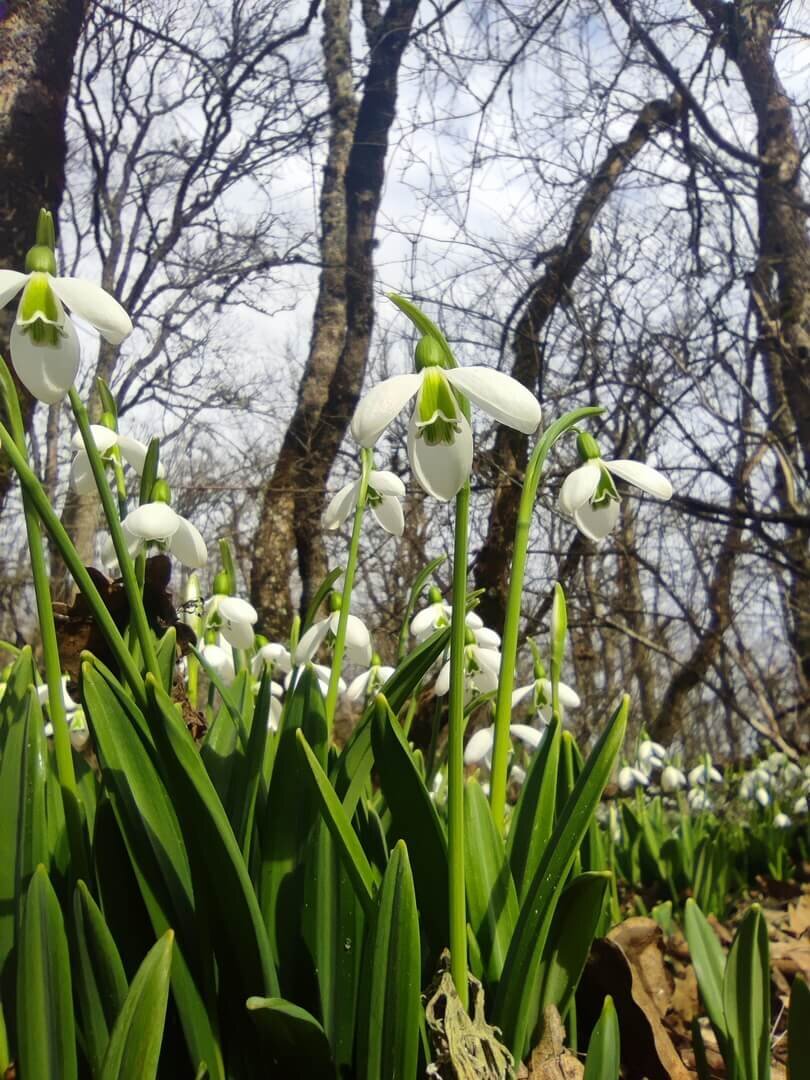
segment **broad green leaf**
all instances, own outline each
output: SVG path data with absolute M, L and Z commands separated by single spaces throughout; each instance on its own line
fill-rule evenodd
M 405 842 L 399 841 L 394 849 L 383 879 L 377 906 L 367 940 L 368 958 L 362 987 L 358 1024 L 358 1056 L 359 1076 L 364 1080 L 387 1080 L 411 1078 L 417 1076 L 417 1065 L 421 1008 L 420 991 L 420 941 L 415 892 Z
M 532 880 L 526 890 L 498 989 L 494 1011 L 494 1023 L 502 1029 L 504 1041 L 516 1059 L 523 1059 L 536 1018 L 536 1001 L 524 991 L 535 982 L 549 926 L 559 895 L 612 770 L 624 737 L 630 700 L 625 696 L 590 755 L 556 825 Z
M 17 699 L 19 712 L 7 726 L 4 750 L 0 762 L 0 972 L 2 972 L 17 937 L 21 913 L 19 907 L 35 869 L 40 863 L 49 864 L 49 855 L 46 808 L 47 752 L 41 709 L 35 688 L 31 686 Z M 22 655 L 14 666 L 18 676 L 14 694 L 20 691 L 19 679 L 26 673 L 27 666 Z M 11 681 L 3 702 L 11 689 Z
M 311 787 L 318 797 L 322 816 L 331 833 L 360 903 L 368 917 L 375 911 L 374 896 L 374 875 L 356 834 L 335 791 L 313 752 L 308 745 L 302 731 L 297 731 L 296 735 L 300 749 L 309 768 L 306 774 Z
M 739 926 L 728 955 L 723 981 L 723 1000 L 728 1036 L 728 1048 L 734 1058 L 734 1080 L 768 1080 L 770 1073 L 770 977 L 767 929 L 760 907 L 755 904 L 748 911 Z
M 310 1013 L 294 1004 L 281 998 L 250 997 L 247 1001 L 247 1008 L 261 1036 L 264 1053 L 263 1063 L 271 1069 L 267 1075 L 276 1075 L 288 1077 L 305 1077 L 309 1080 L 334 1080 L 336 1073 L 332 1058 L 329 1042 L 322 1027 Z
M 19 653 L 8 676 L 6 688 L 0 700 L 0 760 L 4 754 L 6 739 L 11 728 L 24 714 L 23 708 L 29 686 L 36 686 L 37 675 L 30 646 L 26 645 Z
M 583 1080 L 618 1080 L 620 1072 L 620 1034 L 618 1020 L 612 998 L 608 995 L 605 999 L 599 1019 L 591 1035 L 589 1043 Z
M 80 1008 L 81 1027 L 84 1038 L 84 1049 L 94 1075 L 99 1072 L 106 1052 L 110 1034 L 126 998 L 128 987 L 123 965 L 112 935 L 101 912 L 83 881 L 79 881 L 74 892 L 72 912 L 72 968 L 76 985 L 76 994 Z
M 718 939 L 704 915 L 694 900 L 690 897 L 685 903 L 684 928 L 699 989 L 708 1016 L 718 1038 L 721 1052 L 725 1053 L 728 1035 L 723 1000 L 723 978 L 726 962 L 725 955 Z
M 552 919 L 540 966 L 540 982 L 538 1014 L 542 1017 L 544 1008 L 552 1003 L 563 1017 L 572 1000 L 586 963 L 603 910 L 611 876 L 608 871 L 586 873 L 574 879 L 563 892 Z
M 304 887 L 303 870 L 307 847 L 319 817 L 317 798 L 307 780 L 308 769 L 296 744 L 296 735 L 300 730 L 315 754 L 322 769 L 326 767 L 328 734 L 324 701 L 315 672 L 309 667 L 301 674 L 286 706 L 278 735 L 275 761 L 260 829 L 261 837 L 261 865 L 258 886 L 262 914 L 272 947 L 284 993 L 299 1000 L 301 980 L 307 976 L 301 936 L 301 914 Z
M 237 840 L 247 863 L 258 797 L 262 782 L 262 775 L 266 752 L 271 701 L 271 676 L 265 670 L 254 705 L 250 673 L 245 673 L 248 679 L 247 690 L 252 715 L 247 725 L 249 729 L 247 746 L 235 769 L 231 800 L 228 806 L 229 817 L 233 823 Z
M 25 901 L 21 927 L 17 976 L 17 1035 L 19 1075 L 27 1080 L 75 1080 L 77 1075 L 76 1040 L 73 1010 L 69 953 L 61 909 L 45 868 L 41 863 L 31 877 Z
M 353 1060 L 357 998 L 360 977 L 365 921 L 363 912 L 326 822 L 321 818 L 311 839 L 306 859 L 302 931 L 317 977 L 320 1014 L 337 1069 L 351 1070 Z
M 82 664 L 82 696 L 110 802 L 156 936 L 172 928 L 177 936 L 172 974 L 172 984 L 192 1062 L 207 1061 L 213 1080 L 223 1076 L 215 1016 L 213 954 L 206 921 L 197 917 L 189 856 L 175 808 L 180 794 L 173 789 L 170 800 L 155 761 L 156 751 L 144 717 L 113 677 L 93 664 Z M 199 823 L 189 822 L 189 836 L 194 835 Z M 205 771 L 194 749 L 200 770 Z
M 174 627 L 169 627 L 162 635 L 156 644 L 156 654 L 163 687 L 167 693 L 171 693 L 174 680 L 174 675 L 176 660 L 176 631 Z
M 149 951 L 132 982 L 110 1037 L 99 1080 L 153 1080 L 157 1075 L 167 1007 L 174 936 L 169 929 Z
M 810 1059 L 810 989 L 802 977 L 797 975 L 794 979 L 791 989 L 788 1024 L 788 1080 L 801 1080 Z
M 465 881 L 468 917 L 481 953 L 484 969 L 484 981 L 493 989 L 497 985 L 518 916 L 518 900 L 503 842 L 494 824 L 489 803 L 476 779 L 471 779 L 464 786 L 464 813 Z
M 406 740 L 384 697 L 381 693 L 377 698 L 372 727 L 372 742 L 375 766 L 379 774 L 381 788 L 391 814 L 392 828 L 389 843 L 401 838 L 406 842 L 412 867 L 420 915 L 433 959 L 436 963 L 449 938 L 447 839 L 434 804 L 417 769 Z
M 560 738 L 560 754 L 558 764 L 558 774 L 556 794 L 556 818 L 559 819 L 574 790 L 581 767 L 581 759 L 572 735 L 569 731 L 562 730 Z M 575 854 L 571 870 L 571 876 L 578 876 L 581 872 L 581 856 L 579 846 Z
M 559 718 L 552 718 L 547 727 L 540 745 L 534 755 L 512 817 L 507 842 L 507 848 L 513 877 L 521 901 L 539 863 L 553 830 L 556 816 L 556 797 L 561 727 Z

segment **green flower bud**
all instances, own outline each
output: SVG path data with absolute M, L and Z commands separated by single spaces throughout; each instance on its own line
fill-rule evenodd
M 567 609 L 566 600 L 563 588 L 559 582 L 555 584 L 550 621 L 551 631 L 551 647 L 552 669 L 559 673 L 563 661 L 567 637 Z
M 154 484 L 151 491 L 151 497 L 150 501 L 155 502 L 163 502 L 171 505 L 171 492 L 168 483 L 163 479 L 157 479 Z
M 334 590 L 330 595 L 329 602 L 330 612 L 340 612 L 342 605 L 342 595 Z
M 54 250 L 56 245 L 55 238 L 55 229 L 53 215 L 49 210 L 42 208 L 39 212 L 37 221 L 36 232 L 36 246 L 44 246 Z
M 599 447 L 596 441 L 591 434 L 587 432 L 583 432 L 577 435 L 577 449 L 581 459 L 583 462 L 601 457 Z
M 442 602 L 442 594 L 438 587 L 434 586 L 430 586 L 428 594 L 428 597 L 430 604 L 437 604 Z
M 439 342 L 431 336 L 423 336 L 417 344 L 415 352 L 415 365 L 417 371 L 432 367 L 445 367 L 445 354 Z

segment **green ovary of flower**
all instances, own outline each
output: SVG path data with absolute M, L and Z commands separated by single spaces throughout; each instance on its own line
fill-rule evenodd
M 434 367 L 425 369 L 417 403 L 417 422 L 418 432 L 428 445 L 435 446 L 440 444 L 453 445 L 456 436 L 461 430 L 458 405 L 452 389 L 441 369 Z

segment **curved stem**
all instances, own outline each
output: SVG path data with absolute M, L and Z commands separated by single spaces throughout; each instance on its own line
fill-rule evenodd
M 128 551 L 117 508 L 107 480 L 104 465 L 93 438 L 86 409 L 73 386 L 68 393 L 74 415 L 80 430 L 110 531 L 130 609 L 130 619 L 135 628 L 146 669 L 160 683 L 161 677 L 154 642 L 144 608 L 142 592 L 133 563 Z
M 361 449 L 361 476 L 353 522 L 353 526 L 342 594 L 337 633 L 333 651 L 332 665 L 326 701 L 327 731 L 331 734 L 337 701 L 339 683 L 343 658 L 353 585 L 358 556 L 363 517 L 367 500 L 369 476 L 373 461 L 373 451 L 368 449 Z
M 512 708 L 511 703 L 520 623 L 521 603 L 533 509 L 544 465 L 549 452 L 558 439 L 586 417 L 600 414 L 605 410 L 599 406 L 581 408 L 567 413 L 548 428 L 532 452 L 527 468 L 520 502 L 515 535 L 511 573 L 501 651 L 502 655 L 496 706 L 490 801 L 494 822 L 500 834 L 504 832 L 508 758 L 510 745 L 509 730 Z
M 465 689 L 465 649 L 470 487 L 468 480 L 457 494 L 455 527 L 450 658 L 450 681 L 448 715 L 448 818 L 450 938 L 451 972 L 455 987 L 464 1008 L 468 1008 L 467 948 L 464 849 L 464 776 L 463 745 L 465 725 L 464 695 Z

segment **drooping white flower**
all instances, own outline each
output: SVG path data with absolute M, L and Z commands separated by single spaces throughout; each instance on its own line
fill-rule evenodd
M 789 816 L 781 812 L 775 815 L 773 821 L 774 828 L 783 829 L 787 829 L 792 827 L 792 822 Z
M 367 503 L 376 519 L 385 531 L 398 537 L 402 536 L 404 529 L 404 516 L 400 500 L 405 494 L 405 486 L 401 479 L 389 471 L 370 470 L 367 494 Z M 354 512 L 361 483 L 359 479 L 342 488 L 331 500 L 324 515 L 325 528 L 336 529 L 343 525 Z
M 229 595 L 215 594 L 205 603 L 205 610 L 209 625 L 219 630 L 225 640 L 231 645 L 239 649 L 249 649 L 254 643 L 254 625 L 259 617 L 254 607 L 243 599 Z
M 667 760 L 667 750 L 660 744 L 651 740 L 647 739 L 641 741 L 638 747 L 637 754 L 637 760 L 641 767 L 646 770 L 663 768 Z
M 463 395 L 495 419 L 526 434 L 532 434 L 541 423 L 541 408 L 534 395 L 516 380 L 501 372 L 483 366 L 444 368 L 445 357 L 433 337 L 425 337 L 417 345 L 415 373 L 394 376 L 373 387 L 358 406 L 351 423 L 351 435 L 360 446 L 372 448 L 384 431 L 411 399 L 417 397 L 408 432 L 408 456 L 415 478 L 426 492 L 444 501 L 450 500 L 458 493 L 470 474 L 473 455 L 472 431 L 459 403 L 457 393 Z
M 479 730 L 472 735 L 465 748 L 464 761 L 465 765 L 476 765 L 491 769 L 494 746 L 495 729 L 493 725 Z M 543 736 L 543 732 L 530 726 L 522 724 L 512 724 L 509 729 L 511 737 L 521 742 L 531 751 L 535 751 Z
M 313 659 L 321 645 L 329 635 L 336 637 L 340 618 L 340 610 L 331 612 L 327 617 L 315 622 L 300 639 L 293 658 L 296 665 L 303 664 Z M 366 666 L 370 665 L 372 650 L 370 634 L 364 623 L 356 616 L 349 614 L 347 622 L 345 648 L 346 654 L 352 662 Z
M 788 762 L 784 767 L 782 771 L 782 780 L 783 784 L 790 786 L 794 785 L 802 778 L 803 774 L 801 769 L 795 762 Z
M 660 783 L 661 789 L 667 794 L 671 794 L 687 786 L 687 778 L 683 771 L 672 765 L 668 765 L 661 771 Z
M 154 544 L 174 555 L 185 565 L 191 568 L 201 568 L 207 561 L 207 550 L 203 538 L 194 525 L 175 512 L 167 503 L 158 501 L 143 504 L 130 512 L 121 523 L 130 556 L 134 557 L 146 546 Z M 104 561 L 109 565 L 115 562 L 115 553 L 109 540 L 104 551 Z
M 395 668 L 380 664 L 379 657 L 373 656 L 371 665 L 367 671 L 359 675 L 350 683 L 346 692 L 346 698 L 350 701 L 355 703 L 364 700 L 382 687 L 395 672 Z
M 513 708 L 532 695 L 537 706 L 537 710 L 547 721 L 551 716 L 552 688 L 551 680 L 541 676 L 529 684 L 517 688 L 513 691 L 511 700 Z M 581 700 L 575 690 L 562 682 L 558 682 L 558 696 L 560 704 L 564 708 L 575 708 L 580 706 Z
M 142 475 L 148 450 L 147 446 L 138 440 L 100 425 L 91 425 L 90 429 L 97 449 L 102 458 L 109 458 L 114 447 L 118 447 L 123 460 L 131 466 L 138 476 Z M 78 495 L 87 495 L 96 493 L 96 486 L 88 455 L 85 449 L 81 433 L 77 432 L 72 439 L 71 446 L 76 453 L 71 466 L 69 481 L 72 488 Z M 162 478 L 165 474 L 162 464 L 158 464 L 157 476 Z
M 498 650 L 484 648 L 475 643 L 471 643 L 464 646 L 464 673 L 465 697 L 469 699 L 477 694 L 489 693 L 497 689 L 502 654 Z M 441 669 L 434 685 L 434 693 L 440 697 L 449 693 L 451 664 L 449 658 Z
M 701 787 L 694 787 L 687 793 L 687 798 L 690 808 L 696 812 L 709 811 L 714 807 L 711 798 L 705 788 Z
M 310 662 L 311 666 L 317 677 L 320 690 L 323 696 L 327 696 L 331 675 L 331 668 L 325 665 Z M 303 664 L 293 668 L 284 679 L 284 688 L 289 691 L 294 688 L 307 666 Z M 338 690 L 341 695 L 346 693 L 346 684 L 341 676 L 338 680 Z
M 79 367 L 80 345 L 76 329 L 64 310 L 64 306 L 91 324 L 111 344 L 119 344 L 132 332 L 132 323 L 121 305 L 100 287 L 77 278 L 57 276 L 53 244 L 53 225 L 50 215 L 40 215 L 37 230 L 37 244 L 29 250 L 26 260 L 26 273 L 0 269 L 0 308 L 5 307 L 18 293 L 22 292 L 10 338 L 11 359 L 20 380 L 35 398 L 48 404 L 59 402 L 72 385 Z
M 703 762 L 688 772 L 688 779 L 690 787 L 705 786 L 711 783 L 723 783 L 723 777 L 717 768 L 712 765 L 711 758 L 707 755 Z
M 807 815 L 810 808 L 810 804 L 806 795 L 802 795 L 794 802 L 792 810 L 793 814 L 797 816 Z
M 770 794 L 764 786 L 758 786 L 754 792 L 754 799 L 761 807 L 765 808 L 770 804 L 771 800 Z
M 80 708 L 79 704 L 72 699 L 67 689 L 67 685 L 69 680 L 68 676 L 64 675 L 61 678 L 61 695 L 63 707 L 66 715 L 69 719 Z M 37 687 L 37 694 L 40 704 L 47 707 L 49 706 L 49 692 L 47 684 L 42 684 Z
M 267 643 L 258 650 L 252 660 L 252 674 L 259 679 L 265 667 L 270 668 L 272 674 L 277 672 L 287 674 L 292 670 L 292 659 L 288 649 L 280 643 Z
M 596 541 L 604 539 L 611 531 L 618 520 L 620 497 L 612 478 L 616 477 L 664 501 L 672 497 L 672 487 L 668 479 L 650 466 L 629 460 L 606 461 L 600 457 L 597 444 L 589 434 L 583 433 L 578 437 L 577 445 L 584 463 L 566 477 L 559 494 L 559 508 L 564 515 L 573 519 L 579 530 L 588 538 Z
M 205 661 L 226 686 L 230 686 L 235 678 L 235 671 L 232 652 L 230 648 L 225 648 L 221 643 L 205 643 L 200 650 L 201 654 Z
M 434 586 L 430 588 L 429 595 L 430 603 L 413 617 L 410 626 L 410 633 L 419 641 L 426 640 L 435 630 L 450 627 L 452 616 L 452 606 L 443 599 L 438 589 Z M 468 611 L 465 617 L 465 624 L 467 628 L 474 631 L 480 630 L 484 627 L 483 620 L 473 611 Z
M 275 733 L 278 729 L 283 709 L 282 699 L 284 691 L 282 686 L 278 683 L 271 680 L 270 687 L 271 694 L 270 705 L 270 709 L 268 719 L 268 730 Z
M 646 788 L 649 784 L 649 776 L 638 767 L 627 765 L 620 769 L 617 778 L 617 783 L 620 790 L 623 794 L 628 794 L 639 788 Z

